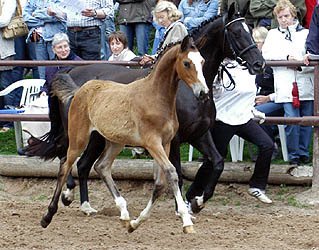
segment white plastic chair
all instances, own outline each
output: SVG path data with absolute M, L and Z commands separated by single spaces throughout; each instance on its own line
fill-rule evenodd
M 0 96 L 4 96 L 8 94 L 14 90 L 20 87 L 23 87 L 23 90 L 20 102 L 20 107 L 24 107 L 37 98 L 41 88 L 44 85 L 45 81 L 44 79 L 23 79 L 11 84 L 5 89 L 1 91 L 0 92 Z M 16 121 L 18 122 L 14 122 L 15 136 L 16 140 L 17 150 L 21 148 L 23 144 L 22 143 L 22 130 L 21 121 Z
M 244 140 L 244 139 L 234 135 L 231 140 L 230 143 L 230 150 L 231 154 L 232 162 L 242 161 L 243 160 Z M 281 145 L 282 152 L 283 158 L 284 161 L 288 161 L 288 153 L 286 139 L 285 129 L 284 125 L 276 125 L 278 126 L 279 134 Z

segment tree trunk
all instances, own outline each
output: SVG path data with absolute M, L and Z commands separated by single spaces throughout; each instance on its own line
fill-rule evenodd
M 3 155 L 0 158 L 0 175 L 16 177 L 47 177 L 56 178 L 59 170 L 59 161 L 57 160 L 45 162 L 36 158 L 31 158 L 19 156 Z M 153 160 L 127 159 L 117 159 L 114 163 L 112 173 L 114 179 L 136 179 L 153 180 Z M 290 184 L 294 185 L 305 184 L 311 184 L 312 178 L 312 167 L 306 166 L 299 166 L 299 167 L 287 165 L 273 165 L 272 164 L 268 182 L 270 184 Z M 234 182 L 247 183 L 252 175 L 254 168 L 254 163 L 236 163 L 226 162 L 224 170 L 219 180 L 222 182 Z M 182 170 L 183 174 L 186 179 L 193 180 L 201 163 L 199 162 L 184 162 L 182 165 Z M 99 178 L 96 172 L 92 169 L 90 173 L 90 178 Z M 78 177 L 76 167 L 73 165 L 72 174 L 74 177 Z

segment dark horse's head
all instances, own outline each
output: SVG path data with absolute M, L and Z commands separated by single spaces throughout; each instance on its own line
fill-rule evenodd
M 213 69 L 217 71 L 218 66 L 223 59 L 227 57 L 236 60 L 242 65 L 247 66 L 251 74 L 261 74 L 264 68 L 265 62 L 252 37 L 251 30 L 245 22 L 245 18 L 243 17 L 245 10 L 241 13 L 235 13 L 235 6 L 233 2 L 229 8 L 228 13 L 214 18 L 204 23 L 196 30 L 191 32 L 196 44 L 205 60 L 204 71 L 206 67 L 209 75 Z M 208 74 L 204 72 L 206 78 Z

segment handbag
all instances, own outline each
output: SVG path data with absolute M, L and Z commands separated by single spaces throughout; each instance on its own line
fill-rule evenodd
M 300 106 L 299 93 L 298 86 L 296 80 L 296 70 L 295 73 L 295 81 L 293 82 L 292 95 L 293 99 L 292 104 L 294 108 L 299 108 Z
M 23 36 L 28 34 L 29 30 L 26 24 L 23 19 L 22 14 L 22 9 L 19 0 L 16 0 L 17 4 L 17 6 L 15 14 L 8 25 L 8 26 L 2 28 L 2 37 L 6 39 L 11 39 Z

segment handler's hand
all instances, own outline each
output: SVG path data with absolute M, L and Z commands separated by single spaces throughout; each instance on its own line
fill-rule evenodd
M 154 58 L 152 56 L 145 54 L 139 62 L 139 64 L 143 66 L 147 64 L 151 64 L 154 60 Z
M 306 54 L 303 59 L 305 65 L 309 65 L 309 54 Z

